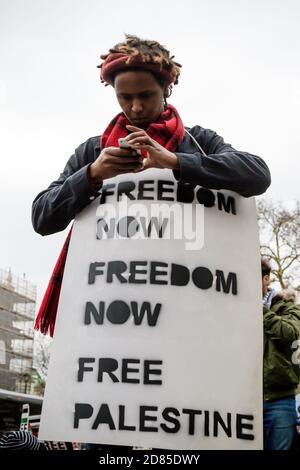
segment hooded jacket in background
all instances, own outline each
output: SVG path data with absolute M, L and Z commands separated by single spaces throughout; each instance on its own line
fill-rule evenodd
M 264 307 L 263 315 L 264 331 L 264 370 L 263 374 L 264 388 L 264 399 L 268 401 L 277 400 L 282 398 L 295 396 L 297 386 L 300 380 L 300 371 L 299 358 L 297 358 L 296 350 L 299 345 L 297 342 L 300 334 L 300 309 L 294 302 L 289 300 L 284 291 L 273 298 L 271 308 Z

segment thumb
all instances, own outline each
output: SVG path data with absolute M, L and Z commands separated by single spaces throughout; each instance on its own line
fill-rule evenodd
M 146 158 L 151 157 L 155 152 L 155 148 L 153 146 L 145 144 L 142 144 L 137 147 L 141 150 L 141 152 L 143 157 Z
M 149 168 L 152 168 L 153 167 L 153 163 L 150 158 L 144 158 L 143 163 L 143 169 L 145 170 Z

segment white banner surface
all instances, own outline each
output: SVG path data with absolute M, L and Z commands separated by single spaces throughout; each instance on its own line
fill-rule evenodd
M 76 217 L 68 253 L 60 299 L 42 414 L 39 437 L 46 440 L 100 443 L 171 449 L 262 449 L 262 328 L 261 283 L 258 232 L 254 199 L 247 199 L 228 191 L 215 191 L 176 182 L 171 171 L 152 169 L 142 173 L 122 175 L 107 181 L 101 196 Z

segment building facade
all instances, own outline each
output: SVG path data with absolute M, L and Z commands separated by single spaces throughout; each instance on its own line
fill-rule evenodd
M 33 360 L 33 348 L 34 340 L 33 327 L 35 315 L 36 297 L 36 287 L 23 277 L 15 276 L 11 272 L 0 269 L 0 388 L 17 392 L 29 394 L 32 392 Z

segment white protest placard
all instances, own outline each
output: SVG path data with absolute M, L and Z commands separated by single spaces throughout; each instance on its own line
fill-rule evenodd
M 258 232 L 254 199 L 247 199 L 228 191 L 215 191 L 176 182 L 170 170 L 151 169 L 141 173 L 122 175 L 107 181 L 102 190 L 102 195 L 76 217 L 69 248 L 59 305 L 43 407 L 39 437 L 46 440 L 83 442 L 171 449 L 262 449 L 262 330 L 261 283 Z

